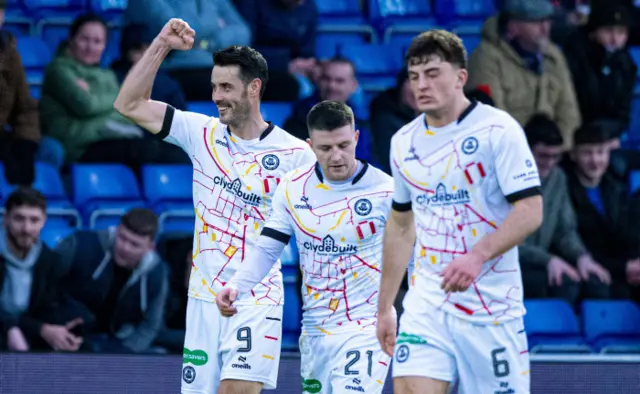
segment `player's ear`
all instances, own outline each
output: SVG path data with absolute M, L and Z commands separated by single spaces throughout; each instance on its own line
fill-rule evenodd
M 357 144 L 359 139 L 360 131 L 356 129 L 355 132 L 354 136 L 354 140 L 357 146 Z
M 313 148 L 313 146 L 312 142 L 310 138 L 307 138 L 306 141 L 308 145 L 312 148 Z
M 466 69 L 460 68 L 457 72 L 458 80 L 456 86 L 459 89 L 463 89 L 468 79 L 468 72 Z
M 253 96 L 259 96 L 261 88 L 262 82 L 260 79 L 256 78 L 251 81 L 249 85 L 249 94 Z

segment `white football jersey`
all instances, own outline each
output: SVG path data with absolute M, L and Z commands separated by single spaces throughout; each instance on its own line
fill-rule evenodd
M 258 139 L 243 140 L 236 136 L 217 118 L 173 109 L 169 107 L 160 136 L 166 141 L 181 147 L 191 158 L 193 165 L 193 198 L 196 217 L 193 247 L 193 265 L 189 286 L 189 296 L 214 303 L 217 293 L 232 277 L 259 235 L 265 222 L 271 214 L 272 197 L 283 175 L 298 167 L 316 161 L 315 156 L 307 143 L 294 137 L 278 127 L 271 124 Z M 251 296 L 238 303 L 252 305 L 270 305 L 283 303 L 282 278 L 279 261 L 271 270 L 266 278 L 252 290 Z
M 294 234 L 300 256 L 300 263 L 303 279 L 303 335 L 316 335 L 333 334 L 373 327 L 377 319 L 377 301 L 381 275 L 383 231 L 391 208 L 393 189 L 393 178 L 364 162 L 352 181 L 338 184 L 325 181 L 318 164 L 303 167 L 292 172 L 283 179 L 274 197 L 274 213 L 268 221 L 262 234 L 286 243 Z
M 466 292 L 446 294 L 440 287 L 443 280 L 440 274 L 453 259 L 469 252 L 484 235 L 494 231 L 511 211 L 513 203 L 520 199 L 540 194 L 540 182 L 536 165 L 521 126 L 507 113 L 490 106 L 473 102 L 457 121 L 440 128 L 428 127 L 424 113 L 398 131 L 392 139 L 390 158 L 395 185 L 392 209 L 400 211 L 413 210 L 416 228 L 415 269 L 412 278 L 413 287 L 422 294 L 425 301 L 442 307 L 445 311 L 465 319 L 482 323 L 496 323 L 524 315 L 522 281 L 517 246 L 497 258 L 484 264 L 482 271 L 471 287 Z

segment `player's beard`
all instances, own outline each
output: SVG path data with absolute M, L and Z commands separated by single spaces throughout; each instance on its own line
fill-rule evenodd
M 237 102 L 235 104 L 231 110 L 228 120 L 225 120 L 225 123 L 229 126 L 231 130 L 241 130 L 247 122 L 250 116 L 251 112 L 251 105 L 248 99 L 247 91 L 245 91 L 241 99 Z

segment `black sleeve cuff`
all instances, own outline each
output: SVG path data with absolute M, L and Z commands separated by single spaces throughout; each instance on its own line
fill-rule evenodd
M 167 105 L 161 130 L 157 135 L 156 133 L 156 137 L 163 140 L 169 136 L 175 112 L 175 108 L 170 105 Z
M 392 209 L 399 212 L 406 212 L 411 210 L 412 209 L 412 205 L 411 201 L 404 203 L 399 203 L 395 201 L 392 201 Z
M 540 186 L 536 186 L 519 191 L 505 196 L 508 202 L 512 204 L 520 200 L 530 197 L 542 194 Z
M 288 244 L 291 237 L 291 236 L 276 230 L 266 227 L 262 229 L 261 235 L 271 238 L 277 241 L 279 241 L 285 244 Z

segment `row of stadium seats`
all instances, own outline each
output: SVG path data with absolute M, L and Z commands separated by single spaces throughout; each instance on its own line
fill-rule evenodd
M 590 300 L 584 301 L 580 306 L 580 320 L 576 316 L 570 305 L 561 300 L 547 299 L 524 300 L 527 311 L 524 320 L 531 353 L 589 353 L 593 352 L 606 353 L 640 353 L 640 306 L 634 302 L 626 300 L 614 301 Z

